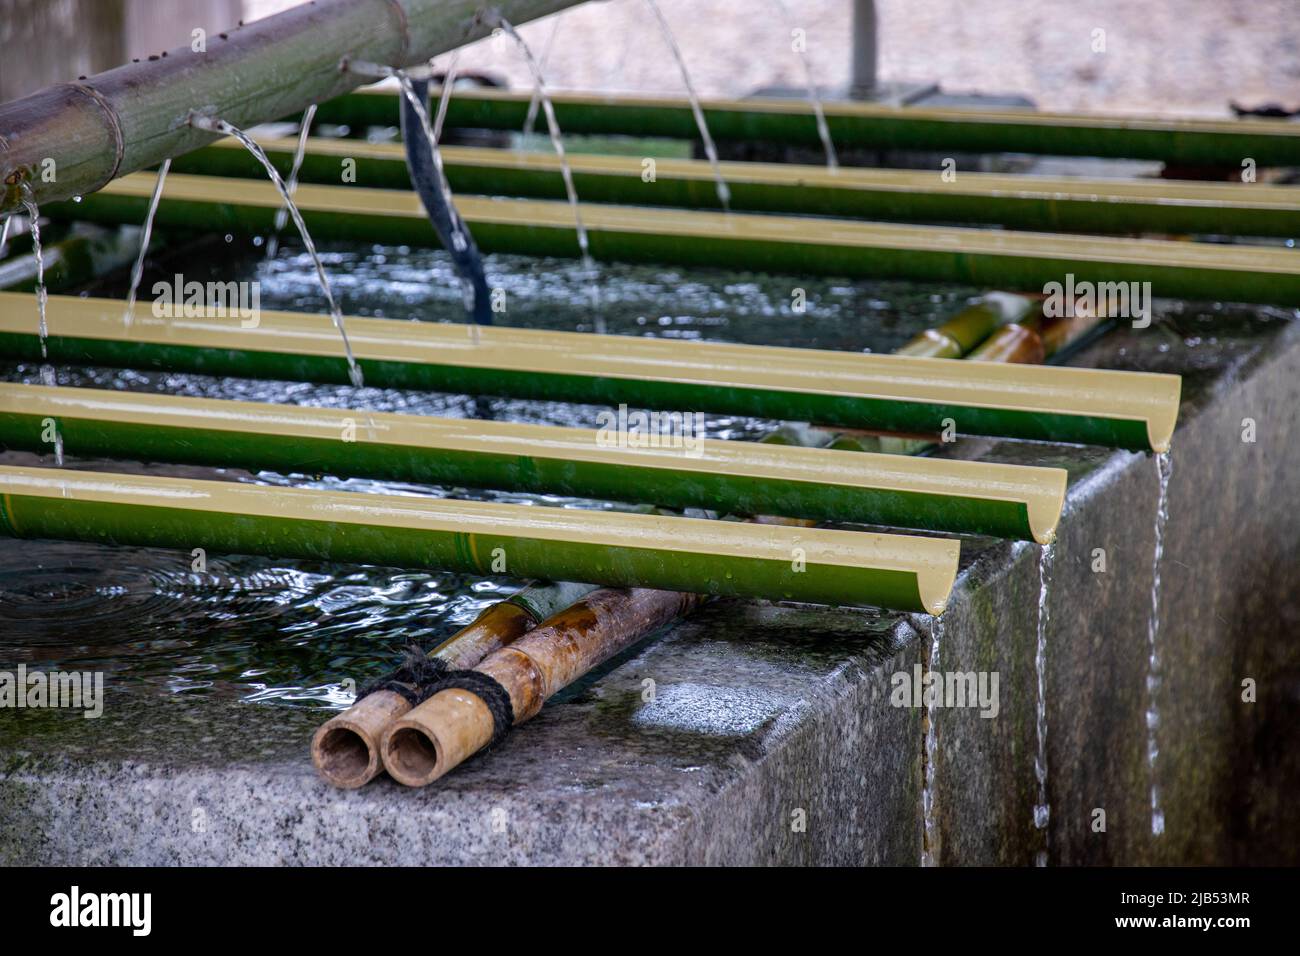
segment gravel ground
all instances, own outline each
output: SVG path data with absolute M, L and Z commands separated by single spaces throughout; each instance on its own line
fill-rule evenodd
M 999 0 L 877 0 L 880 24 L 880 73 L 883 80 L 938 82 L 947 90 L 1030 94 L 1044 109 L 1224 116 L 1230 99 L 1246 102 L 1280 101 L 1300 108 L 1300 2 L 1296 0 Z M 791 30 L 803 28 L 818 83 L 829 86 L 844 84 L 849 76 L 850 0 L 784 0 L 787 16 L 777 0 L 658 0 L 675 33 L 701 95 L 742 95 L 761 86 L 802 83 L 801 66 L 791 48 Z M 589 3 L 525 27 L 521 31 L 540 57 L 558 20 L 546 71 L 548 83 L 555 88 L 676 94 L 683 91 L 680 78 L 645 0 L 607 0 Z M 512 86 L 530 85 L 528 70 L 506 37 L 476 44 L 461 55 L 461 65 L 505 74 Z M 294 4 L 288 0 L 246 0 L 249 20 Z M 1096 30 L 1104 30 L 1105 51 L 1093 52 Z

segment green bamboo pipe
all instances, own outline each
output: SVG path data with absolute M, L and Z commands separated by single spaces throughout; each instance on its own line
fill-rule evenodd
M 748 442 L 708 440 L 691 431 L 670 441 L 639 442 L 616 428 L 596 430 L 179 397 L 77 388 L 56 388 L 0 383 L 0 447 L 47 452 L 52 433 L 82 456 L 359 477 L 648 503 L 676 509 L 699 508 L 734 514 L 768 514 L 1035 540 L 1052 541 L 1065 493 L 1066 473 L 1058 469 L 1024 468 L 982 462 L 913 460 Z
M 1158 452 L 1166 448 L 1177 417 L 1180 379 L 1175 375 L 1068 368 L 980 365 L 952 360 L 487 327 L 350 318 L 346 322 L 354 353 L 369 385 L 468 394 L 489 394 L 610 406 L 714 412 L 863 429 L 936 434 L 953 418 L 963 434 L 1087 443 Z M 50 361 L 293 381 L 348 382 L 339 336 L 327 316 L 262 311 L 250 329 L 239 315 L 187 318 L 173 311 L 138 315 L 130 327 L 123 325 L 119 301 L 54 295 L 47 305 Z M 33 296 L 0 292 L 0 355 L 31 361 L 40 358 Z
M 1300 130 L 1295 123 L 1249 120 L 1201 120 L 1038 112 L 1018 109 L 967 109 L 828 100 L 823 105 L 831 137 L 838 148 L 1003 152 L 1161 160 L 1171 164 L 1240 167 L 1247 158 L 1259 165 L 1300 166 Z M 573 93 L 552 93 L 557 121 L 565 133 L 697 139 L 698 131 L 689 102 L 681 98 Z M 701 104 L 713 138 L 732 141 L 770 141 L 786 145 L 821 146 L 815 117 L 803 99 L 753 98 L 740 100 L 710 99 Z M 531 93 L 484 89 L 456 90 L 449 100 L 447 127 L 522 130 L 530 107 Z M 398 99 L 391 89 L 371 87 L 319 104 L 317 122 L 353 126 L 398 126 Z
M 52 86 L 0 106 L 0 214 L 17 208 L 27 191 L 39 205 L 90 193 L 118 176 L 153 165 L 211 142 L 214 136 L 185 122 L 192 109 L 244 128 L 267 122 L 356 88 L 368 78 L 343 66 L 348 61 L 365 61 L 406 68 L 489 34 L 498 15 L 517 25 L 570 7 L 578 0 L 495 0 L 491 5 L 475 0 L 311 0 L 271 16 L 209 34 L 200 49 L 187 35 L 185 45 L 95 75 Z
M 769 272 L 953 282 L 1039 293 L 1052 282 L 1135 283 L 1149 283 L 1152 296 L 1291 305 L 1300 304 L 1300 252 L 1281 248 L 912 225 L 588 204 L 581 211 L 594 257 L 605 260 L 718 266 Z M 349 186 L 303 185 L 294 197 L 314 238 L 434 246 L 439 242 L 414 192 Z M 169 177 L 156 219 L 161 227 L 218 229 L 255 235 L 269 233 L 282 200 L 271 183 L 177 174 Z M 456 204 L 482 251 L 561 256 L 579 255 L 572 209 L 564 202 L 462 196 Z M 80 202 L 54 204 L 44 209 L 51 218 L 135 224 L 143 220 L 156 180 L 152 175 L 136 174 L 116 181 Z
M 1300 234 L 1300 187 L 1268 185 L 962 173 L 954 182 L 944 182 L 936 171 L 927 171 L 725 162 L 719 168 L 730 189 L 731 210 L 911 222 L 990 223 L 1018 229 L 1064 232 L 1171 233 L 1294 237 Z M 713 171 L 707 162 L 658 158 L 653 182 L 644 181 L 642 157 L 570 154 L 568 159 L 577 193 L 586 202 L 707 209 L 719 208 Z M 441 149 L 447 179 L 456 195 L 496 195 L 563 200 L 566 196 L 558 158 L 552 154 L 448 146 Z M 332 139 L 310 139 L 299 173 L 300 182 L 340 185 L 344 160 L 355 162 L 355 183 L 369 188 L 410 189 L 403 146 Z M 227 139 L 174 160 L 173 173 L 264 179 L 267 173 L 239 142 Z M 297 148 L 296 139 L 258 140 L 283 177 L 288 177 Z
M 1025 297 L 998 292 L 988 293 L 969 303 L 942 324 L 922 331 L 892 354 L 915 357 L 961 359 L 1007 325 L 1024 319 L 1035 304 Z M 763 438 L 762 442 L 846 452 L 874 454 L 881 453 L 892 458 L 915 455 L 935 444 L 929 438 L 918 439 L 896 434 L 841 433 L 812 424 L 787 423 Z M 811 526 L 816 523 L 814 519 L 765 514 L 754 519 L 764 523 Z M 1063 502 L 1065 487 L 1062 483 L 1061 488 Z
M 986 324 L 975 327 L 982 334 L 959 353 L 966 361 L 980 362 L 1037 364 L 1060 359 L 1109 324 L 1111 320 L 1103 314 L 1081 314 L 1046 323 L 1033 300 L 1007 295 L 1000 304 L 1003 321 L 991 326 Z M 896 455 L 917 455 L 937 445 L 931 437 L 838 433 L 809 427 L 803 434 L 804 441 L 817 447 L 854 452 L 880 452 Z M 941 333 L 970 314 L 969 308 L 944 326 L 924 332 L 899 350 L 899 354 L 940 356 L 949 354 L 953 346 L 943 341 L 953 337 Z
M 0 533 L 11 536 L 213 551 L 514 576 L 850 606 L 874 606 L 940 614 L 956 576 L 959 542 L 929 537 L 763 526 L 749 523 L 471 501 L 271 487 L 241 483 L 0 466 Z
M 956 359 L 961 358 L 981 344 L 1000 327 L 1022 319 L 1033 306 L 1033 302 L 1025 297 L 997 292 L 985 294 L 967 305 L 939 326 L 925 330 L 896 350 L 893 354 L 902 356 Z

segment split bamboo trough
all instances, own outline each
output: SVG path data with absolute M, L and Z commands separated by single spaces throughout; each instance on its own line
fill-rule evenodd
M 1246 120 L 1211 121 L 1042 112 L 1020 109 L 970 109 L 827 100 L 823 105 L 831 137 L 838 148 L 939 150 L 984 153 L 1008 152 L 1160 160 L 1175 164 L 1241 167 L 1244 159 L 1252 159 L 1259 165 L 1300 166 L 1300 129 L 1297 124 Z M 552 97 L 558 123 L 565 133 L 696 139 L 699 134 L 689 102 L 681 98 L 556 92 Z M 804 99 L 755 97 L 741 100 L 709 99 L 700 104 L 712 135 L 716 140 L 763 141 L 821 147 L 815 117 Z M 532 102 L 530 93 L 480 88 L 454 91 L 448 104 L 447 126 L 517 131 L 523 128 Z M 319 105 L 317 121 L 352 126 L 398 126 L 398 97 L 391 87 L 368 87 Z
M 12 536 L 214 551 L 530 577 L 716 595 L 760 597 L 849 606 L 877 606 L 934 614 L 942 613 L 956 575 L 960 545 L 956 540 L 865 532 L 782 527 L 741 522 L 459 500 L 269 487 L 231 482 L 0 466 L 0 532 Z
M 350 708 L 321 725 L 312 741 L 313 762 L 324 779 L 337 787 L 361 787 L 377 774 L 381 760 L 392 768 L 395 778 L 409 785 L 422 785 L 449 767 L 439 756 L 439 741 L 453 735 L 462 755 L 498 731 L 495 716 L 476 703 L 474 694 L 458 689 L 455 709 L 443 711 L 444 698 L 435 706 L 441 715 L 460 717 L 456 730 L 430 717 L 420 698 L 437 696 L 428 685 L 429 668 L 413 671 L 408 665 L 378 686 L 368 688 Z M 696 595 L 635 589 L 617 592 L 597 591 L 547 617 L 523 615 L 506 600 L 489 608 L 473 623 L 455 634 L 429 655 L 444 664 L 453 656 L 462 670 L 474 667 L 537 627 L 536 640 L 531 642 L 525 659 L 540 658 L 538 673 L 548 672 L 547 682 L 533 698 L 542 700 L 559 688 L 558 680 L 573 674 L 555 675 L 549 663 L 552 658 L 578 658 L 589 663 L 604 659 L 694 609 L 702 598 Z M 993 336 L 1001 325 L 1026 318 L 1032 304 L 1026 299 L 994 293 L 971 303 L 944 323 L 916 337 L 900 350 L 913 355 L 959 357 Z M 549 594 L 557 585 L 527 587 L 518 594 Z M 516 718 L 525 702 L 510 697 L 510 718 Z M 411 714 L 413 721 L 399 729 L 396 722 Z M 779 518 L 774 523 L 793 524 L 790 518 Z
M 488 327 L 349 318 L 345 321 L 353 351 L 368 383 L 375 386 L 675 410 L 702 411 L 875 430 L 937 434 L 954 425 L 957 433 L 1103 445 L 1160 452 L 1168 448 L 1178 413 L 1180 379 L 1177 375 L 961 362 L 953 360 Z M 217 318 L 141 315 L 126 327 L 118 301 L 51 296 L 47 311 L 51 361 L 285 380 L 347 383 L 347 370 L 339 337 L 328 316 L 263 311 L 255 328 L 242 328 L 238 315 Z M 40 358 L 33 296 L 0 292 L 0 354 L 33 361 Z
M 1049 283 L 1073 279 L 1101 284 L 1149 282 L 1153 296 L 1290 305 L 1300 301 L 1300 255 L 1290 249 L 1007 231 L 590 204 L 581 213 L 595 258 L 616 261 L 699 264 L 772 272 L 956 282 L 985 287 L 1040 292 Z M 433 245 L 440 243 L 415 192 L 348 186 L 300 185 L 294 200 L 314 238 Z M 160 227 L 225 229 L 250 234 L 270 233 L 282 199 L 271 183 L 176 174 L 168 178 L 156 219 Z M 456 205 L 482 251 L 577 257 L 579 251 L 573 209 L 565 202 L 461 196 Z M 156 182 L 154 175 L 134 174 L 112 182 L 79 203 L 60 203 L 45 208 L 53 218 L 121 224 L 142 222 Z
M 1295 237 L 1300 234 L 1300 187 L 1163 180 L 1033 176 L 962 172 L 954 182 L 944 182 L 936 171 L 814 166 L 770 163 L 721 162 L 718 170 L 729 187 L 731 210 L 911 222 L 990 223 L 1026 230 L 1101 233 L 1174 233 Z M 706 161 L 657 158 L 653 182 L 645 182 L 642 157 L 572 153 L 567 156 L 577 194 L 585 202 L 705 209 L 719 209 L 714 172 Z M 552 154 L 443 145 L 441 152 L 448 183 L 456 195 L 497 195 L 556 200 L 566 199 L 559 158 Z M 409 191 L 410 179 L 402 145 L 310 138 L 298 172 L 300 182 L 339 185 L 342 160 L 355 161 L 357 186 Z M 265 179 L 265 171 L 239 142 L 228 138 L 172 161 L 172 173 Z M 297 139 L 259 139 L 259 144 L 283 176 L 289 176 L 297 147 Z
M 796 447 L 680 436 L 669 443 L 661 435 L 607 434 L 596 430 L 164 396 L 80 388 L 53 388 L 0 383 L 0 447 L 46 452 L 50 419 L 67 446 L 86 456 L 383 479 L 638 502 L 677 509 L 698 508 L 736 515 L 772 515 L 1017 538 L 1051 542 L 1065 497 L 1066 475 L 1063 470 Z

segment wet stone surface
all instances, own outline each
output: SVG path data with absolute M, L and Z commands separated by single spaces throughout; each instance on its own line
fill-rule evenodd
M 193 572 L 186 554 L 0 541 L 0 669 L 73 667 L 106 671 L 104 716 L 44 710 L 0 710 L 0 862 L 233 863 L 919 863 L 925 847 L 925 709 L 890 704 L 895 677 L 930 659 L 931 622 L 891 613 L 717 601 L 632 649 L 559 695 L 532 721 L 431 788 L 412 792 L 382 777 L 359 792 L 334 791 L 315 777 L 306 748 L 314 728 L 348 700 L 342 679 L 365 680 L 409 640 L 431 643 L 517 583 L 443 574 L 213 556 L 205 573 Z M 1300 330 L 1285 312 L 1166 308 L 1152 330 L 1118 330 L 1074 358 L 1075 364 L 1184 372 L 1184 409 L 1175 440 L 1161 603 L 1158 783 L 1168 826 L 1151 835 L 1147 668 L 1156 466 L 1150 457 L 1069 446 L 964 439 L 945 454 L 1068 468 L 1072 485 L 1054 557 L 1044 672 L 1048 826 L 1036 828 L 1038 547 L 983 539 L 964 540 L 961 576 L 941 633 L 939 669 L 999 673 L 999 716 L 989 720 L 974 709 L 935 709 L 930 851 L 943 863 L 1101 862 L 1282 862 L 1298 843 L 1277 796 L 1299 780 L 1295 757 L 1300 520 L 1290 506 L 1300 449 L 1291 430 L 1300 398 Z M 60 368 L 61 383 L 447 414 L 473 413 L 465 398 Z M 784 342 L 792 316 L 754 304 L 778 296 L 747 289 L 663 326 L 649 306 L 675 279 L 642 275 L 643 298 L 611 311 L 610 330 L 681 329 L 710 338 Z M 799 344 L 886 349 L 952 309 L 952 296 L 905 298 L 897 327 L 849 316 L 851 302 L 886 301 L 897 289 L 856 286 L 824 338 Z M 454 318 L 454 284 L 429 302 L 427 261 L 413 270 L 406 308 L 340 284 L 346 311 Z M 148 466 L 149 471 L 406 493 L 462 494 L 462 490 Z M 263 292 L 266 307 L 316 308 L 300 264 Z M 574 424 L 572 407 L 510 402 L 509 417 Z M 768 424 L 715 420 L 713 433 L 742 438 Z M 544 296 L 521 295 L 536 316 L 556 314 Z M 1240 678 L 1258 681 L 1258 703 L 1240 703 Z M 36 368 L 5 366 L 4 379 L 35 382 Z M 1241 442 L 1241 418 L 1257 419 L 1258 442 Z M 72 467 L 139 469 L 139 463 L 77 462 Z M 1096 548 L 1106 551 L 1106 572 L 1093 571 Z M 1097 808 L 1106 810 L 1106 832 L 1092 829 Z M 551 327 L 581 326 L 572 311 Z

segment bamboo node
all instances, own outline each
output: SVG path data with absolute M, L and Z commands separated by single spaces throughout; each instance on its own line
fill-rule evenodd
M 93 101 L 105 115 L 114 143 L 114 157 L 112 167 L 101 183 L 87 191 L 92 192 L 106 185 L 118 176 L 125 153 L 125 142 L 120 119 L 116 108 L 100 91 L 85 83 L 78 82 L 67 85 Z
M 405 10 L 400 0 L 387 0 L 388 8 L 394 15 L 397 22 L 397 28 L 401 41 L 398 55 L 396 62 L 405 64 L 410 54 L 410 44 L 409 21 Z

